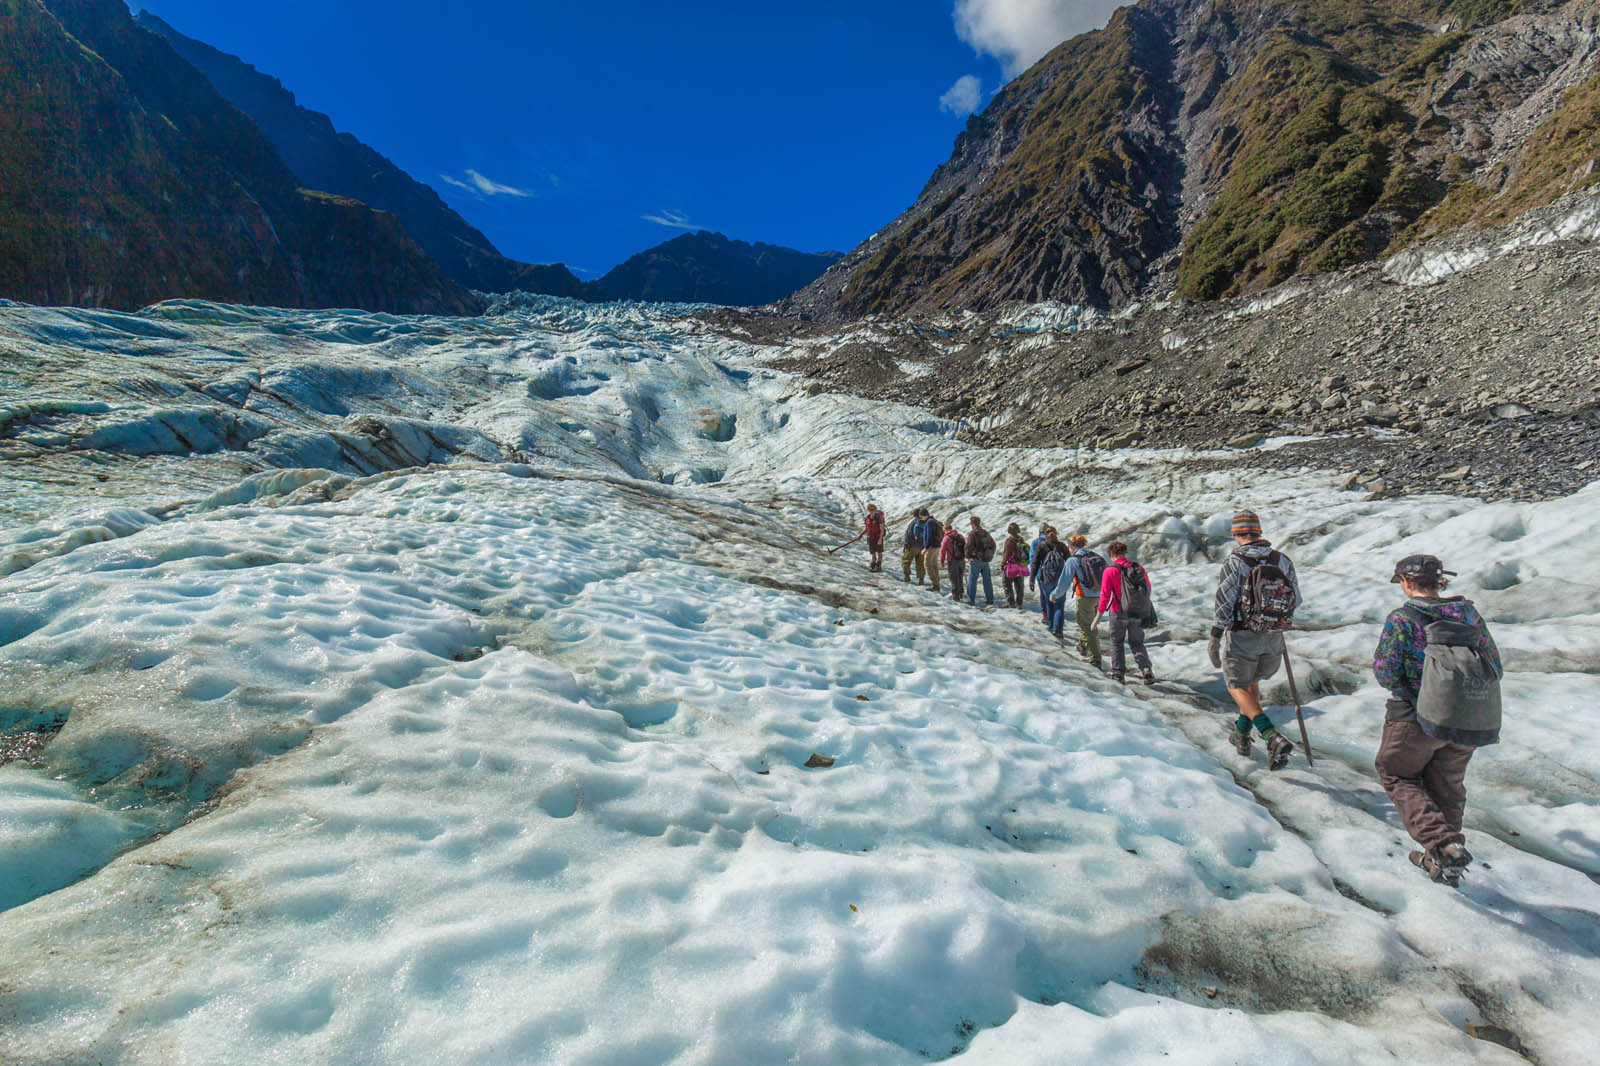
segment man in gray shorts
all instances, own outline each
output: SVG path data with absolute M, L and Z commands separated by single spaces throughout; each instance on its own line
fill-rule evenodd
M 1262 537 L 1259 517 L 1248 509 L 1235 515 L 1231 529 L 1237 548 L 1224 562 L 1214 603 L 1214 622 L 1208 649 L 1212 663 L 1223 670 L 1225 683 L 1240 712 L 1230 732 L 1230 740 L 1241 755 L 1250 755 L 1252 726 L 1266 742 L 1269 769 L 1282 769 L 1294 749 L 1292 743 L 1277 730 L 1261 706 L 1260 683 L 1277 674 L 1285 654 L 1281 628 L 1255 628 L 1245 619 L 1246 586 L 1255 570 L 1262 568 L 1261 576 L 1278 578 L 1258 581 L 1254 587 L 1265 591 L 1268 603 L 1252 608 L 1258 616 L 1266 614 L 1266 625 L 1286 627 L 1301 599 L 1293 563 Z

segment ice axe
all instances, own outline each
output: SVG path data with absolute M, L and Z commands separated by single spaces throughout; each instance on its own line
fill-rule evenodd
M 1294 703 L 1302 741 L 1307 760 L 1309 766 L 1314 766 L 1314 759 L 1307 732 L 1300 700 L 1286 645 L 1283 649 L 1283 659 L 1291 695 Z
M 840 545 L 827 549 L 827 554 L 831 555 L 844 548 L 859 541 L 865 535 L 865 531 L 862 533 Z

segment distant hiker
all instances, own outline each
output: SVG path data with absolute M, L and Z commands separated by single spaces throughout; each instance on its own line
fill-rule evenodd
M 1046 529 L 1046 539 L 1036 552 L 1035 575 L 1040 588 L 1047 592 L 1046 601 L 1048 610 L 1047 623 L 1049 630 L 1058 641 L 1064 642 L 1064 602 L 1054 596 L 1070 555 L 1070 550 L 1059 538 L 1057 530 L 1053 526 Z
M 1008 608 L 1023 608 L 1023 581 L 1030 576 L 1030 549 L 1020 530 L 1019 524 L 1011 523 L 1008 527 L 1008 535 L 1002 549 L 1002 574 Z
M 864 522 L 864 534 L 869 551 L 869 572 L 882 572 L 885 535 L 885 517 L 875 504 L 869 502 L 866 506 L 866 514 Z
M 1111 647 L 1111 677 L 1120 682 L 1125 678 L 1125 644 L 1130 647 L 1135 660 L 1142 672 L 1142 679 L 1147 685 L 1155 681 L 1151 662 L 1144 644 L 1144 626 L 1152 616 L 1151 587 L 1148 574 L 1142 566 L 1128 558 L 1128 546 L 1120 541 L 1112 541 L 1106 548 L 1112 560 L 1103 572 L 1095 622 L 1097 628 L 1100 615 L 1110 615 L 1109 636 Z
M 925 509 L 924 528 L 923 535 L 925 568 L 933 591 L 940 592 L 941 549 L 944 530 L 940 522 L 932 516 L 931 512 Z
M 1497 646 L 1473 603 L 1461 596 L 1441 598 L 1451 574 L 1434 555 L 1413 555 L 1400 560 L 1390 581 L 1400 584 L 1408 602 L 1388 615 L 1372 665 L 1377 681 L 1391 691 L 1376 764 L 1380 781 L 1398 811 L 1407 832 L 1423 849 L 1410 852 L 1410 860 L 1434 880 L 1453 885 L 1473 858 L 1464 846 L 1462 827 L 1466 799 L 1465 772 L 1476 747 L 1498 742 L 1501 723 L 1499 682 L 1503 669 Z
M 966 559 L 966 542 L 962 535 L 955 527 L 956 518 L 953 516 L 946 525 L 940 551 L 940 560 L 947 569 L 951 588 L 951 597 L 959 602 L 962 598 L 962 591 L 965 581 Z
M 995 539 L 983 528 L 978 515 L 970 518 L 970 530 L 966 537 L 966 548 L 968 564 L 967 583 L 967 601 L 976 605 L 977 587 L 980 575 L 984 586 L 987 607 L 995 607 L 990 564 L 996 549 Z
M 924 543 L 921 538 L 924 528 L 921 523 L 924 511 L 920 508 L 915 511 L 904 535 L 902 555 L 903 581 L 909 583 L 913 566 L 917 572 L 917 580 L 919 585 L 924 583 L 925 575 Z
M 1295 747 L 1277 731 L 1261 705 L 1260 683 L 1276 674 L 1285 656 L 1283 631 L 1292 626 L 1293 615 L 1301 599 L 1293 563 L 1262 537 L 1260 521 L 1254 511 L 1242 510 L 1235 515 L 1231 529 L 1237 547 L 1224 562 L 1214 602 L 1214 616 L 1208 650 L 1211 663 L 1223 671 L 1225 683 L 1240 712 L 1230 732 L 1230 740 L 1241 755 L 1250 755 L 1252 725 L 1266 742 L 1269 769 L 1282 770 Z
M 1079 631 L 1078 650 L 1080 655 L 1090 660 L 1097 669 L 1104 669 L 1097 622 L 1098 604 L 1107 560 L 1087 547 L 1088 539 L 1084 534 L 1075 534 L 1068 537 L 1066 543 L 1072 554 L 1068 559 L 1059 582 L 1052 592 L 1052 597 L 1064 603 L 1068 595 L 1074 597 L 1076 623 Z
M 1039 594 L 1041 611 L 1041 621 L 1048 625 L 1049 615 L 1048 597 L 1050 590 L 1037 582 L 1037 572 L 1038 564 L 1041 559 L 1040 549 L 1047 540 L 1048 524 L 1041 524 L 1038 535 L 1030 542 L 1030 574 L 1029 587 L 1030 591 L 1037 589 Z

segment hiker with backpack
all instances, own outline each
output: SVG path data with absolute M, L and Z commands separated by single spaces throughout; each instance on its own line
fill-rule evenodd
M 996 544 L 992 536 L 983 527 L 979 517 L 974 515 L 970 517 L 970 530 L 966 537 L 966 551 L 968 563 L 967 580 L 967 602 L 976 605 L 977 586 L 980 576 L 983 582 L 987 608 L 995 607 L 990 563 L 996 551 Z
M 1067 537 L 1066 544 L 1071 553 L 1056 586 L 1052 591 L 1052 598 L 1064 604 L 1069 593 L 1074 597 L 1076 622 L 1079 631 L 1078 652 L 1100 670 L 1104 669 L 1097 622 L 1098 603 L 1101 592 L 1102 578 L 1108 564 L 1105 558 L 1088 548 L 1088 537 L 1082 533 Z
M 940 522 L 932 516 L 931 510 L 924 509 L 923 541 L 924 545 L 924 567 L 928 575 L 932 591 L 940 592 L 941 551 L 944 529 Z
M 1011 523 L 1008 527 L 1008 535 L 1002 550 L 1002 574 L 1008 608 L 1023 608 L 1023 580 L 1030 575 L 1030 551 L 1017 523 Z
M 945 527 L 940 550 L 940 559 L 947 569 L 951 588 L 951 598 L 960 603 L 965 580 L 966 560 L 966 543 L 964 538 L 955 527 L 956 520 L 953 515 Z
M 1422 848 L 1409 853 L 1410 861 L 1436 882 L 1457 885 L 1461 871 L 1473 861 L 1461 830 L 1466 802 L 1465 773 L 1476 748 L 1498 742 L 1501 723 L 1500 679 L 1503 671 L 1498 649 L 1475 605 L 1463 597 L 1441 597 L 1452 573 L 1433 555 L 1412 555 L 1397 563 L 1391 581 L 1400 585 L 1407 601 L 1386 618 L 1373 663 L 1374 677 L 1391 692 L 1375 765 L 1382 785 L 1396 808 L 1407 832 Z
M 882 572 L 886 526 L 884 514 L 870 501 L 866 506 L 866 512 L 863 531 L 869 551 L 869 572 Z
M 1050 590 L 1037 582 L 1037 569 L 1041 559 L 1040 550 L 1047 540 L 1047 535 L 1050 528 L 1048 524 L 1041 524 L 1038 535 L 1030 542 L 1030 573 L 1029 590 L 1038 589 L 1041 611 L 1041 622 L 1048 625 L 1049 619 L 1049 605 L 1048 598 Z
M 1054 596 L 1070 555 L 1070 550 L 1059 538 L 1057 530 L 1052 526 L 1046 528 L 1046 539 L 1039 549 L 1040 557 L 1037 564 L 1036 579 L 1042 589 L 1046 590 L 1047 616 L 1047 627 L 1058 642 L 1064 643 L 1064 629 L 1065 609 L 1064 602 Z
M 1286 657 L 1283 632 L 1290 628 L 1301 598 L 1293 563 L 1263 537 L 1259 518 L 1253 511 L 1241 510 L 1234 516 L 1231 531 L 1237 547 L 1224 562 L 1214 602 L 1213 623 L 1207 652 L 1213 665 L 1222 669 L 1226 686 L 1239 711 L 1229 735 L 1236 750 L 1247 757 L 1252 752 L 1251 726 L 1266 742 L 1269 770 L 1281 770 L 1294 750 L 1292 743 L 1277 730 L 1261 705 L 1260 683 L 1274 676 Z
M 925 544 L 922 539 L 923 528 L 921 521 L 925 509 L 919 508 L 914 511 L 912 519 L 904 533 L 902 556 L 903 582 L 910 583 L 913 566 L 917 572 L 917 582 L 920 586 L 925 580 L 925 561 L 924 554 Z
M 1103 572 L 1095 622 L 1097 628 L 1100 616 L 1110 615 L 1109 637 L 1111 648 L 1111 678 L 1123 683 L 1125 675 L 1125 643 L 1131 650 L 1145 684 L 1152 684 L 1156 680 L 1144 641 L 1144 626 L 1154 623 L 1155 616 L 1149 576 L 1146 570 L 1128 557 L 1128 546 L 1122 541 L 1113 541 L 1106 547 L 1112 561 Z

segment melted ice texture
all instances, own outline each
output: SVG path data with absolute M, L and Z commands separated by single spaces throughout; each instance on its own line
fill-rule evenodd
M 139 315 L 1 308 L 0 730 L 49 740 L 0 766 L 0 1027 L 7 1061 L 133 1063 L 897 1064 L 952 1058 L 987 1064 L 1523 1062 L 1462 1028 L 1484 1019 L 1511 1031 L 1545 1064 L 1589 1062 L 1600 977 L 1600 753 L 1594 708 L 1600 704 L 1600 484 L 1563 501 L 1518 506 L 1436 495 L 1375 502 L 1335 489 L 1343 472 L 1216 470 L 1169 452 L 976 451 L 928 411 L 808 392 L 763 362 L 780 352 L 721 335 L 683 314 L 534 300 L 511 315 L 462 321 L 164 304 Z M 1424 881 L 1371 769 L 1383 704 L 1367 668 L 1397 555 L 1439 553 L 1489 618 L 1508 662 L 1506 740 L 1473 760 L 1468 829 L 1479 864 L 1456 893 Z M 870 497 L 899 524 L 913 507 L 1122 537 L 1150 564 L 1166 626 L 1153 647 L 1161 687 L 1118 687 L 1048 642 L 1031 611 L 985 613 L 896 580 L 897 527 L 887 575 L 867 575 L 860 545 L 830 556 Z M 1318 761 L 1274 774 L 1231 751 L 1203 643 L 1229 515 L 1248 502 L 1298 563 L 1308 599 L 1292 648 Z M 1296 740 L 1282 674 L 1265 693 Z

